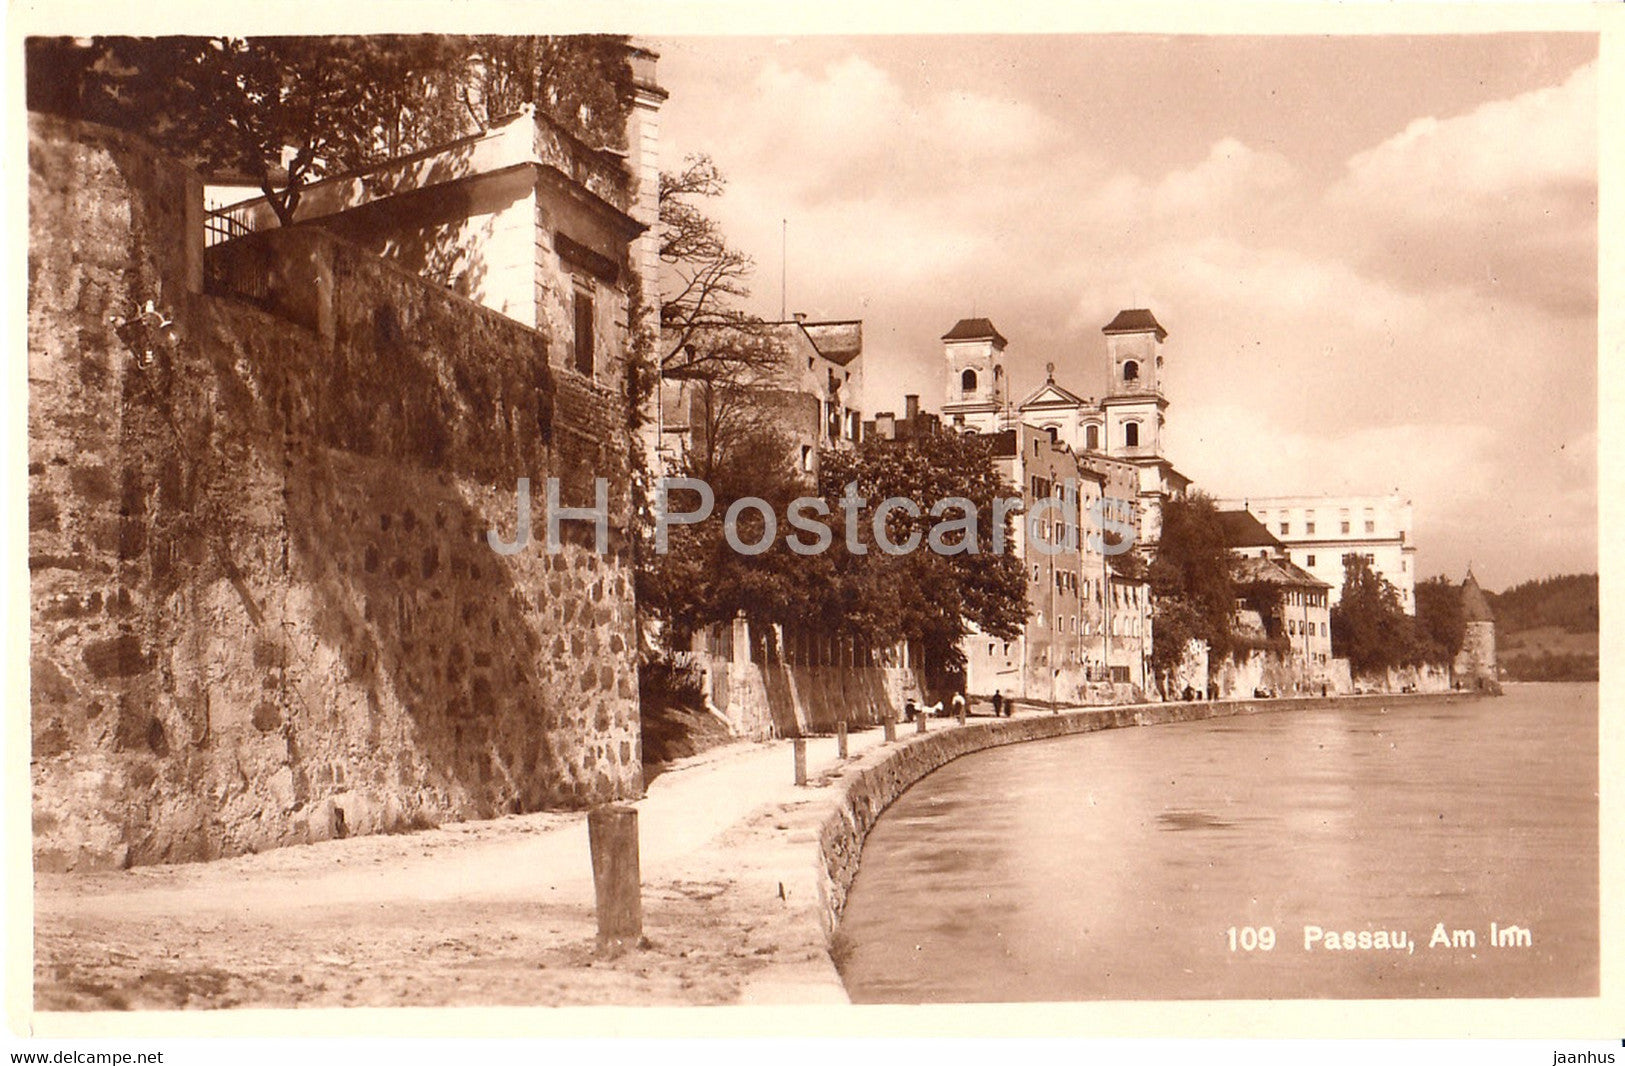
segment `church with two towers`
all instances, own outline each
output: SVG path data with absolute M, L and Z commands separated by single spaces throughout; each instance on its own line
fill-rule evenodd
M 1138 546 L 1149 549 L 1159 538 L 1161 502 L 1182 495 L 1191 483 L 1164 454 L 1164 433 L 1169 403 L 1163 391 L 1164 343 L 1168 335 L 1149 309 L 1123 309 L 1104 328 L 1110 384 L 1100 400 L 1083 397 L 1056 382 L 1052 363 L 1045 382 L 1019 402 L 1011 402 L 1004 360 L 1008 342 L 987 318 L 963 319 L 943 336 L 946 381 L 941 414 L 946 425 L 964 432 L 997 433 L 1022 424 L 1049 431 L 1055 441 L 1070 448 L 1083 466 L 1126 473 L 1132 483 L 1132 497 L 1139 517 Z

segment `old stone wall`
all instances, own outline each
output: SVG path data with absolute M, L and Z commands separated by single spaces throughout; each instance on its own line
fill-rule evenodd
M 906 698 L 924 701 L 922 674 L 905 648 L 870 650 L 849 640 L 808 633 L 787 633 L 779 626 L 753 626 L 739 618 L 728 626 L 713 626 L 694 635 L 689 660 L 705 679 L 706 702 L 736 735 L 753 739 L 832 734 L 840 720 L 854 726 L 876 726 L 889 714 L 899 717 Z
M 204 292 L 198 179 L 114 131 L 30 116 L 29 458 L 35 862 L 56 869 L 200 859 L 343 835 L 641 794 L 623 409 L 614 391 L 548 367 L 550 338 L 404 272 L 328 234 L 278 231 L 212 248 Z M 609 547 L 602 556 L 584 543 L 591 529 L 567 523 L 564 551 L 496 555 L 485 531 L 514 532 L 516 478 L 531 478 L 540 541 L 544 478 L 561 477 L 564 505 L 590 505 L 594 476 L 610 482 Z M 151 300 L 156 311 L 149 325 L 114 323 Z

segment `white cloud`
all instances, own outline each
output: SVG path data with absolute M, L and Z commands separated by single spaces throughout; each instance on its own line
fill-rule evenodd
M 1256 151 L 1234 138 L 1226 137 L 1215 143 L 1206 158 L 1189 170 L 1172 172 L 1152 190 L 1149 198 L 1152 209 L 1163 214 L 1204 214 L 1240 207 L 1251 212 L 1269 203 L 1271 198 L 1289 189 L 1298 179 L 1297 169 L 1280 153 Z
M 1594 62 L 1578 68 L 1563 84 L 1537 90 L 1506 100 L 1490 102 L 1463 116 L 1445 119 L 1426 117 L 1416 119 L 1396 136 L 1350 159 L 1340 193 L 1354 196 L 1397 195 L 1397 205 L 1416 212 L 1455 210 L 1464 196 L 1475 200 L 1494 199 L 1561 186 L 1595 184 L 1597 166 L 1597 66 Z
M 1351 248 L 1368 266 L 1417 286 L 1466 285 L 1488 298 L 1538 303 L 1560 314 L 1591 314 L 1596 302 L 1597 76 L 1595 62 L 1577 69 L 1563 84 L 1484 104 L 1468 114 L 1451 118 L 1421 117 L 1382 144 L 1353 156 L 1326 198 L 1327 235 Z

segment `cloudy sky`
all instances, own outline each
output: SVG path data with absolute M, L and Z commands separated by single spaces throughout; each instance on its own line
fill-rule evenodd
M 1104 388 L 1102 327 L 1119 307 L 1149 306 L 1168 330 L 1169 455 L 1213 495 L 1400 491 L 1415 501 L 1421 573 L 1459 576 L 1469 561 L 1488 588 L 1597 566 L 1597 41 L 1593 35 L 1501 35 L 1466 37 L 1277 38 L 1112 36 L 673 38 L 656 40 L 669 99 L 661 132 L 668 168 L 687 153 L 709 152 L 731 181 L 714 211 L 733 241 L 756 258 L 755 310 L 776 317 L 780 303 L 781 219 L 787 220 L 788 309 L 819 317 L 865 319 L 867 410 L 899 408 L 910 391 L 929 409 L 942 403 L 941 336 L 959 317 L 987 315 L 1009 339 L 1008 368 L 1018 397 L 1037 385 L 1052 360 L 1059 382 L 1090 396 Z

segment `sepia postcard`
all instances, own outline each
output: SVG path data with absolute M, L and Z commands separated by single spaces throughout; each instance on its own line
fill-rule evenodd
M 1615 1062 L 1620 1014 L 1619 708 L 1607 709 L 1605 527 L 1617 508 L 1618 270 L 1618 10 L 1589 5 L 1323 5 L 962 9 L 535 8 L 496 4 L 236 13 L 12 8 L 7 129 L 15 418 L 6 774 L 7 1010 L 15 1048 L 105 1036 L 133 1064 L 186 1035 L 1536 1037 L 1536 1061 Z

